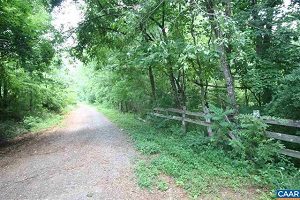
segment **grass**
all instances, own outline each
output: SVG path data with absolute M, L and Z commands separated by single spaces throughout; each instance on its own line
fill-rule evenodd
M 58 113 L 44 113 L 38 117 L 36 118 L 39 120 L 33 120 L 33 126 L 28 129 L 31 132 L 39 132 L 45 129 L 50 128 L 54 126 L 60 125 L 66 114 L 67 114 L 77 106 L 75 105 L 68 105 L 62 110 Z
M 63 118 L 64 117 L 60 114 L 56 113 L 49 113 L 45 114 L 41 117 L 32 117 L 34 116 L 25 117 L 24 122 L 24 124 L 26 128 L 29 132 L 39 132 L 43 130 L 54 126 L 60 124 Z
M 54 112 L 49 112 L 45 111 L 33 114 L 29 116 L 24 117 L 23 121 L 19 122 L 11 121 L 7 121 L 0 123 L 0 141 L 3 140 L 8 140 L 25 133 L 32 132 L 36 133 L 41 132 L 41 131 L 54 126 L 60 125 L 63 119 L 64 119 L 64 115 L 68 113 L 72 110 L 74 109 L 75 105 L 68 105 L 68 106 L 64 108 L 61 112 L 58 113 Z
M 230 191 L 233 196 L 239 194 L 241 198 L 248 198 L 243 196 L 252 192 L 256 199 L 274 199 L 276 189 L 295 189 L 300 188 L 299 177 L 300 179 L 300 171 L 293 167 L 284 165 L 286 169 L 273 165 L 267 166 L 263 169 L 256 169 L 249 162 L 235 160 L 231 158 L 229 153 L 217 148 L 210 143 L 201 130 L 188 132 L 186 135 L 182 135 L 180 127 L 165 120 L 159 121 L 152 119 L 148 122 L 139 121 L 135 115 L 131 114 L 121 114 L 116 110 L 99 107 L 97 108 L 111 120 L 127 131 L 133 140 L 137 149 L 147 157 L 139 160 L 136 164 L 135 171 L 138 178 L 138 184 L 142 187 L 150 189 L 156 188 L 163 191 L 167 190 L 169 186 L 167 182 L 160 178 L 163 174 L 174 178 L 176 185 L 181 187 L 188 193 L 191 198 L 203 197 L 211 195 L 215 198 L 220 198 L 224 190 Z

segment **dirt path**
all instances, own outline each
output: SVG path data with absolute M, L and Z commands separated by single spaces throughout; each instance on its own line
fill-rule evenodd
M 67 118 L 65 127 L 52 130 L 37 136 L 32 136 L 15 144 L 13 150 L 5 151 L 7 148 L 1 149 L 0 158 L 0 199 L 6 200 L 11 199 L 70 199 L 74 200 L 83 199 L 183 199 L 181 192 L 171 188 L 165 192 L 153 191 L 151 192 L 139 189 L 133 173 L 131 159 L 137 155 L 127 135 L 119 129 L 105 117 L 94 109 L 86 105 L 80 105 L 78 109 L 74 110 Z

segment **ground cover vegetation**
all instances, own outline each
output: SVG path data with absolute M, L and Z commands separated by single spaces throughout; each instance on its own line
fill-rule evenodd
M 149 160 L 139 162 L 136 169 L 140 185 L 149 188 L 156 186 L 162 190 L 167 190 L 168 184 L 159 174 L 164 174 L 174 177 L 176 184 L 184 188 L 193 197 L 214 192 L 221 188 L 239 189 L 239 185 L 255 189 L 259 195 L 273 195 L 275 189 L 288 189 L 299 188 L 299 169 L 295 168 L 290 159 L 279 154 L 279 149 L 285 146 L 297 150 L 300 145 L 280 142 L 265 137 L 266 124 L 250 115 L 253 109 L 259 109 L 265 115 L 298 120 L 300 116 L 300 96 L 299 77 L 300 63 L 299 50 L 300 46 L 299 37 L 300 28 L 299 13 L 300 5 L 299 1 L 293 0 L 287 4 L 280 0 L 253 0 L 249 1 L 223 0 L 185 1 L 169 0 L 128 0 L 84 0 L 79 2 L 84 13 L 84 18 L 77 28 L 70 29 L 70 34 L 75 33 L 78 39 L 70 50 L 70 54 L 84 63 L 72 84 L 76 85 L 81 100 L 113 107 L 124 113 L 133 113 L 147 120 L 147 123 L 136 121 L 130 114 L 122 115 L 103 110 L 122 126 L 128 129 L 139 150 L 149 156 Z M 57 112 L 75 99 L 68 95 L 73 93 L 66 78 L 62 73 L 62 64 L 59 53 L 55 46 L 64 39 L 51 25 L 50 13 L 54 6 L 59 5 L 62 0 L 5 0 L 0 2 L 0 140 L 10 137 L 18 130 L 31 129 L 49 117 L 48 112 Z M 213 130 L 214 136 L 209 139 L 207 131 L 198 126 L 188 125 L 186 134 L 182 136 L 180 127 L 174 122 L 156 119 L 149 115 L 153 107 L 169 107 L 205 113 L 214 123 Z M 274 127 L 270 129 L 295 135 L 300 135 L 298 129 Z
M 122 112 L 134 113 L 145 119 L 154 107 L 177 108 L 206 113 L 215 124 L 213 128 L 214 136 L 208 140 L 206 132 L 193 125 L 188 125 L 188 133 L 184 136 L 173 135 L 172 130 L 181 131 L 179 127 L 155 129 L 149 133 L 145 131 L 133 131 L 132 136 L 137 142 L 138 149 L 147 154 L 160 154 L 149 163 L 142 163 L 137 170 L 139 178 L 145 178 L 143 185 L 153 185 L 151 178 L 162 172 L 172 176 L 193 196 L 198 195 L 209 188 L 203 185 L 191 190 L 185 180 L 194 181 L 203 177 L 206 172 L 196 170 L 199 174 L 187 175 L 191 178 L 181 177 L 182 174 L 171 167 L 194 172 L 191 166 L 197 169 L 197 163 L 206 163 L 200 161 L 203 154 L 212 155 L 226 163 L 236 162 L 237 174 L 245 176 L 270 189 L 294 187 L 298 184 L 289 177 L 299 177 L 299 170 L 293 168 L 290 159 L 280 155 L 279 150 L 285 146 L 296 150 L 300 149 L 298 144 L 284 143 L 264 137 L 267 125 L 249 115 L 255 109 L 259 109 L 263 115 L 299 120 L 299 49 L 299 1 L 271 1 L 244 1 L 222 0 L 188 1 L 159 0 L 143 1 L 97 1 L 85 1 L 85 18 L 76 30 L 78 43 L 70 52 L 85 64 L 78 74 L 82 77 L 79 82 L 81 99 L 93 103 L 112 106 Z M 283 128 L 269 126 L 273 131 L 280 130 L 292 135 L 299 135 L 299 129 Z M 242 180 L 243 178 L 226 177 L 222 180 Z M 208 162 L 218 163 L 216 159 L 207 157 Z M 167 188 L 163 181 L 158 183 L 160 188 Z M 208 177 L 206 181 L 212 184 Z M 300 161 L 294 160 L 295 165 Z M 196 144 L 192 148 L 189 144 Z M 171 150 L 165 150 L 168 146 Z M 146 170 L 148 175 L 144 176 Z M 225 154 L 224 159 L 220 158 Z M 244 167 L 239 166 L 243 163 Z
M 137 149 L 145 156 L 136 160 L 135 171 L 140 186 L 151 190 L 156 188 L 163 191 L 169 189 L 170 184 L 168 179 L 163 178 L 166 175 L 173 177 L 176 184 L 186 190 L 191 198 L 198 198 L 203 199 L 210 197 L 213 199 L 221 198 L 223 194 L 228 194 L 227 199 L 246 199 L 250 198 L 257 199 L 275 199 L 275 190 L 279 188 L 300 188 L 299 181 L 300 171 L 294 167 L 292 163 L 282 156 L 276 163 L 267 163 L 264 158 L 268 152 L 263 153 L 262 149 L 258 150 L 261 161 L 257 163 L 252 162 L 246 159 L 237 159 L 237 155 L 233 151 L 224 151 L 224 147 L 207 138 L 205 130 L 198 127 L 196 129 L 192 128 L 187 134 L 183 135 L 179 125 L 169 120 L 159 120 L 150 116 L 147 122 L 140 121 L 135 114 L 121 113 L 114 109 L 109 109 L 102 106 L 97 108 L 127 132 L 133 140 Z M 259 168 L 257 165 L 262 164 Z
M 59 53 L 55 48 L 63 38 L 60 35 L 51 24 L 51 11 L 53 4 L 49 2 L 41 0 L 36 1 L 28 0 L 5 0 L 0 2 L 0 103 L 0 141 L 8 139 L 28 130 L 36 130 L 37 127 L 46 127 L 59 119 L 58 113 L 69 103 L 75 103 L 70 94 L 72 93 L 67 86 L 69 82 L 63 81 L 64 77 Z

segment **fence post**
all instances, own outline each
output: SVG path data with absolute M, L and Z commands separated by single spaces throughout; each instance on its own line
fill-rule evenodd
M 182 129 L 184 135 L 186 132 L 186 124 L 185 120 L 186 106 L 183 106 L 182 121 Z
M 211 126 L 209 126 L 207 127 L 208 135 L 209 137 L 213 137 L 214 134 L 213 133 Z M 208 107 L 206 107 L 205 110 L 204 114 L 206 115 L 211 113 L 210 112 L 210 111 Z M 205 121 L 209 123 L 211 123 L 211 122 L 210 118 L 206 118 Z
M 258 118 L 260 118 L 260 110 L 253 110 L 253 117 Z

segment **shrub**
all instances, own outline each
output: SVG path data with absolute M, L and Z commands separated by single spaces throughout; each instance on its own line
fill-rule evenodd
M 267 163 L 273 162 L 280 156 L 278 152 L 284 146 L 277 141 L 276 143 L 274 139 L 265 137 L 265 133 L 267 126 L 261 119 L 253 117 L 252 115 L 247 115 L 241 114 L 235 117 L 235 121 L 229 121 L 227 115 L 233 114 L 233 110 L 224 110 L 220 108 L 210 105 L 213 115 L 209 116 L 213 121 L 215 123 L 212 127 L 215 133 L 213 138 L 211 140 L 215 145 L 231 152 L 231 155 L 235 158 L 250 161 L 261 167 Z
M 42 121 L 41 118 L 32 116 L 27 116 L 29 117 L 24 117 L 23 123 L 25 128 L 29 130 L 30 129 L 35 126 Z
M 274 162 L 276 158 L 280 157 L 279 150 L 284 147 L 279 141 L 275 141 L 274 139 L 265 137 L 265 133 L 267 126 L 261 119 L 253 117 L 254 116 L 247 114 L 249 115 L 240 115 L 236 117 L 237 120 L 235 129 L 233 131 L 238 137 L 230 142 L 230 144 L 233 148 L 233 152 L 237 157 L 252 161 L 253 162 L 260 167 L 264 165 L 269 162 Z
M 288 75 L 283 77 L 280 81 L 280 86 L 276 92 L 276 93 L 271 103 L 267 106 L 267 110 L 269 110 L 269 114 L 284 118 L 299 119 L 300 117 L 300 103 L 299 105 L 300 97 L 300 89 L 299 85 L 300 79 L 300 68 L 294 70 Z
M 24 128 L 18 123 L 17 123 L 13 121 L 6 121 L 4 122 L 0 122 L 0 142 L 12 138 L 16 136 L 22 132 L 25 132 Z
M 230 122 L 227 116 L 231 114 L 235 111 L 231 109 L 229 110 L 224 110 L 213 105 L 210 105 L 210 110 L 211 108 L 212 115 L 208 115 L 207 118 L 210 118 L 212 121 L 213 122 L 212 129 L 214 133 L 214 137 L 211 138 L 211 141 L 217 146 L 222 146 L 227 148 L 230 136 L 230 132 L 231 133 L 234 126 L 234 123 Z

